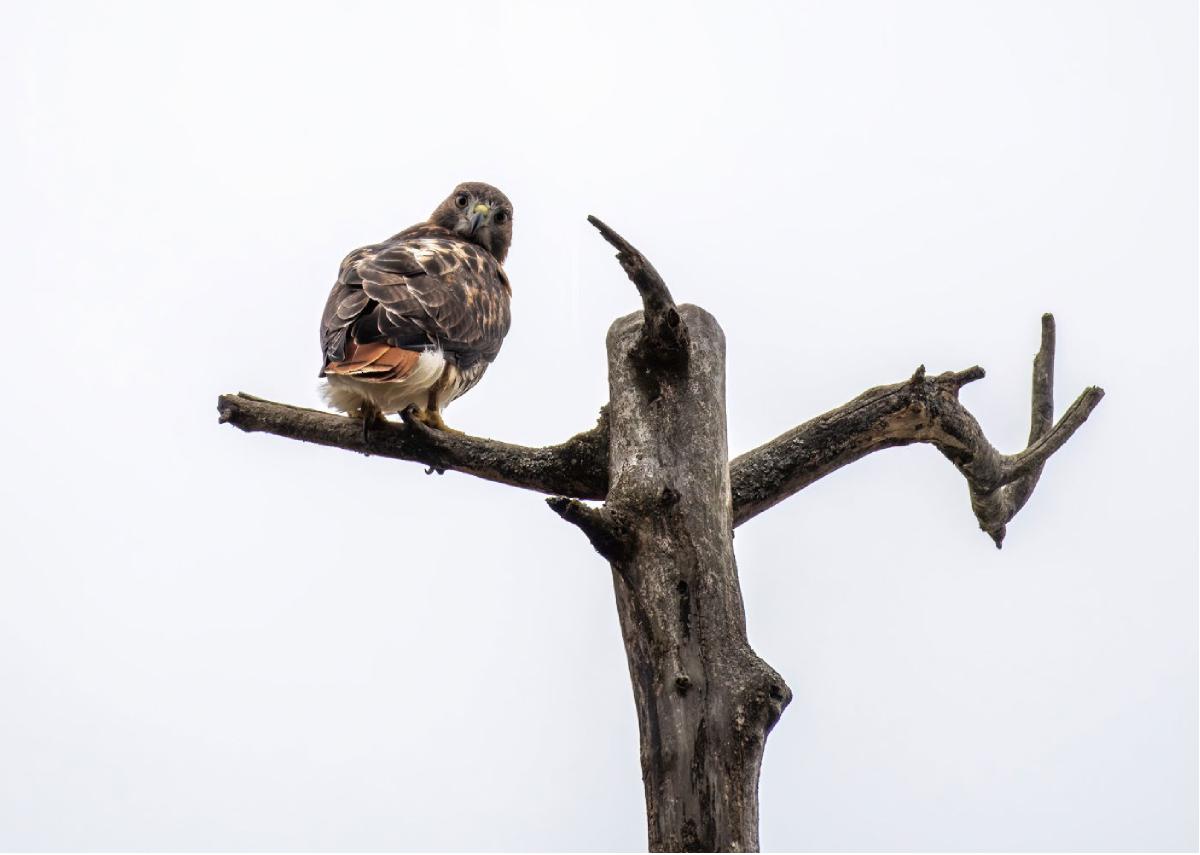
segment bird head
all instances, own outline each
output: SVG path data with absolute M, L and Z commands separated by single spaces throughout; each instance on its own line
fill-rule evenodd
M 465 182 L 457 186 L 449 197 L 439 205 L 430 218 L 430 222 L 454 232 L 463 238 L 486 249 L 500 262 L 504 261 L 512 239 L 512 204 L 500 190 L 488 184 L 480 182 Z

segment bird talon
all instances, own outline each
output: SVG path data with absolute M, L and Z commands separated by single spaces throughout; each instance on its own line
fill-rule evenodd
M 462 433 L 447 426 L 441 416 L 440 411 L 436 410 L 426 410 L 423 421 L 429 427 L 445 433 Z
M 429 423 L 427 411 L 415 405 L 411 405 L 400 412 L 401 419 L 410 430 L 430 441 L 436 440 L 436 433 Z
M 363 422 L 362 429 L 362 439 L 364 443 L 368 443 L 370 439 L 370 430 L 372 425 L 378 421 L 386 421 L 379 410 L 364 404 L 361 409 L 361 414 Z
M 429 409 L 423 409 L 415 405 L 411 405 L 400 413 L 401 417 L 405 423 L 417 429 L 427 433 L 433 431 L 442 433 L 463 435 L 462 432 L 447 426 L 441 416 L 440 411 Z

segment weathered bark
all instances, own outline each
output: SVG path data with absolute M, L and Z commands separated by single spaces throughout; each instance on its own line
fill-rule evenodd
M 1013 456 L 997 452 L 957 396 L 962 386 L 985 375 L 980 367 L 928 377 L 923 366 L 907 381 L 869 390 L 848 403 L 793 429 L 729 463 L 727 456 L 724 335 L 714 318 L 695 306 L 677 307 L 661 277 L 640 253 L 598 219 L 588 218 L 618 251 L 618 259 L 642 297 L 643 311 L 616 320 L 607 335 L 610 402 L 596 427 L 557 446 L 535 449 L 431 429 L 415 419 L 374 425 L 365 436 L 361 420 L 274 403 L 242 394 L 219 397 L 220 420 L 238 427 L 365 453 L 422 462 L 433 470 L 453 469 L 514 486 L 554 494 L 547 502 L 563 519 L 577 526 L 610 564 L 638 718 L 650 848 L 655 851 L 749 851 L 758 849 L 758 778 L 766 738 L 792 696 L 782 678 L 752 651 L 748 641 L 732 540 L 733 528 L 838 468 L 882 448 L 923 442 L 935 445 L 965 477 L 978 524 L 1000 547 L 1008 523 L 1027 501 L 1046 461 L 1088 417 L 1105 393 L 1088 387 L 1053 427 L 1054 322 L 1044 315 L 1041 347 L 1035 359 L 1029 447 Z M 600 508 L 579 499 L 606 499 Z
M 614 584 L 639 719 L 651 851 L 753 851 L 758 849 L 758 778 L 766 737 L 792 695 L 781 677 L 755 654 L 749 645 L 733 547 L 725 411 L 725 337 L 714 319 L 701 309 L 687 305 L 679 311 L 692 339 L 686 371 L 652 371 L 632 358 L 644 321 L 639 314 L 617 320 L 609 332 L 610 403 L 617 427 L 610 436 L 610 489 L 606 508 L 633 528 L 632 556 L 614 564 Z
M 244 393 L 221 395 L 218 400 L 219 422 L 232 424 L 245 432 L 266 432 L 294 439 L 379 456 L 424 463 L 431 471 L 457 470 L 491 481 L 545 493 L 559 493 L 581 498 L 602 499 L 607 493 L 607 422 L 603 409 L 597 426 L 560 444 L 542 448 L 531 448 L 429 428 L 418 420 L 406 418 L 403 424 L 385 421 L 376 422 L 365 436 L 361 420 L 267 401 Z
M 579 505 L 551 499 L 552 507 L 581 528 L 610 562 L 638 717 L 650 850 L 655 851 L 752 851 L 758 848 L 758 779 L 766 737 L 791 697 L 785 682 L 749 646 L 733 547 L 725 407 L 725 340 L 718 323 L 694 305 L 676 308 L 665 285 L 639 254 L 604 226 L 596 225 L 621 252 L 618 258 L 643 295 L 644 311 L 621 318 L 611 326 L 607 339 L 610 395 L 609 492 L 605 507 L 578 514 Z
M 928 377 L 922 365 L 908 381 L 871 389 L 843 406 L 803 424 L 731 462 L 734 524 L 738 525 L 844 465 L 880 449 L 921 442 L 935 445 L 966 478 L 973 510 L 981 528 L 1000 548 L 1010 521 L 1030 497 L 1047 459 L 1081 426 L 1105 394 L 1100 387 L 1087 387 L 1053 427 L 1053 371 L 1055 332 L 1053 317 L 1043 315 L 1041 347 L 1034 359 L 1031 428 L 1028 448 L 1014 455 L 1003 455 L 988 441 L 978 423 L 957 399 L 961 387 L 985 376 L 980 367 Z
M 927 377 L 922 366 L 909 380 L 868 390 L 849 402 L 796 427 L 731 461 L 732 524 L 736 527 L 847 464 L 882 449 L 924 442 L 939 448 L 967 479 L 972 508 L 982 528 L 1000 547 L 1008 523 L 1029 499 L 1047 459 L 1083 424 L 1105 394 L 1101 387 L 1088 387 L 1053 426 L 1054 318 L 1047 313 L 1042 319 L 1042 343 L 1034 361 L 1029 447 L 1019 453 L 1006 456 L 993 447 L 974 418 L 957 399 L 962 386 L 986 376 L 981 366 Z M 525 489 L 579 499 L 604 499 L 608 489 L 608 437 L 605 410 L 597 426 L 553 447 L 529 448 L 461 434 L 441 434 L 414 420 L 407 429 L 394 423 L 379 423 L 364 439 L 360 422 L 333 414 L 276 403 L 242 393 L 218 397 L 220 419 L 248 432 L 259 431 L 364 453 L 424 463 L 433 470 L 454 470 Z

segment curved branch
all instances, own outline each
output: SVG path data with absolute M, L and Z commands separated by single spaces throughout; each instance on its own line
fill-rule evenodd
M 617 258 L 621 266 L 638 290 L 643 302 L 644 312 L 644 325 L 635 350 L 647 361 L 669 364 L 684 364 L 688 358 L 689 336 L 686 324 L 682 320 L 670 291 L 658 272 L 642 254 L 620 235 L 596 217 L 589 214 L 588 220 L 612 246 L 618 250 Z
M 876 450 L 919 442 L 933 444 L 958 468 L 968 482 L 972 507 L 981 527 L 1000 547 L 1009 522 L 1029 498 L 1046 461 L 1084 422 L 1105 394 L 1099 387 L 1088 387 L 1053 427 L 1053 372 L 1055 329 L 1052 315 L 1042 318 L 1042 342 L 1034 363 L 1030 443 L 1023 452 L 1004 456 L 988 442 L 976 420 L 957 399 L 961 386 L 985 376 L 980 367 L 928 377 L 922 365 L 909 381 L 871 389 L 841 407 L 824 414 L 733 460 L 730 471 L 735 525 L 739 525 L 833 471 Z
M 588 499 L 604 499 L 608 489 L 607 458 L 607 418 L 604 410 L 596 427 L 555 446 L 534 449 L 425 427 L 378 421 L 364 438 L 362 420 L 273 402 L 242 393 L 219 396 L 218 400 L 219 420 L 247 432 L 262 432 L 368 454 L 422 463 L 434 470 L 455 470 L 492 481 L 539 492 Z

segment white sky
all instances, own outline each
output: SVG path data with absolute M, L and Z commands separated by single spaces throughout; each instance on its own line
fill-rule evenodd
M 461 179 L 492 181 L 515 201 L 514 328 L 489 376 L 447 414 L 452 426 L 517 443 L 549 444 L 591 425 L 605 394 L 603 335 L 610 320 L 637 307 L 637 296 L 584 216 L 599 214 L 648 254 L 680 299 L 712 310 L 728 334 L 730 450 L 736 454 L 879 383 L 980 363 L 990 371 L 963 398 L 1003 451 L 1023 446 L 1040 313 L 1057 313 L 1059 413 L 1086 384 L 1103 384 L 1109 397 L 1049 467 L 1001 553 L 976 529 L 961 477 L 930 447 L 885 451 L 835 474 L 736 531 L 752 643 L 797 693 L 770 740 L 761 784 L 765 849 L 1177 849 L 1197 846 L 1197 7 L 1191 2 L 823 2 L 776 4 L 455 3 L 8 4 L 0 37 L 0 150 L 9 386 L 0 489 L 0 849 L 638 849 L 646 844 L 634 714 L 607 566 L 532 493 L 217 426 L 215 396 L 237 390 L 316 407 L 318 315 L 342 254 L 422 219 Z

